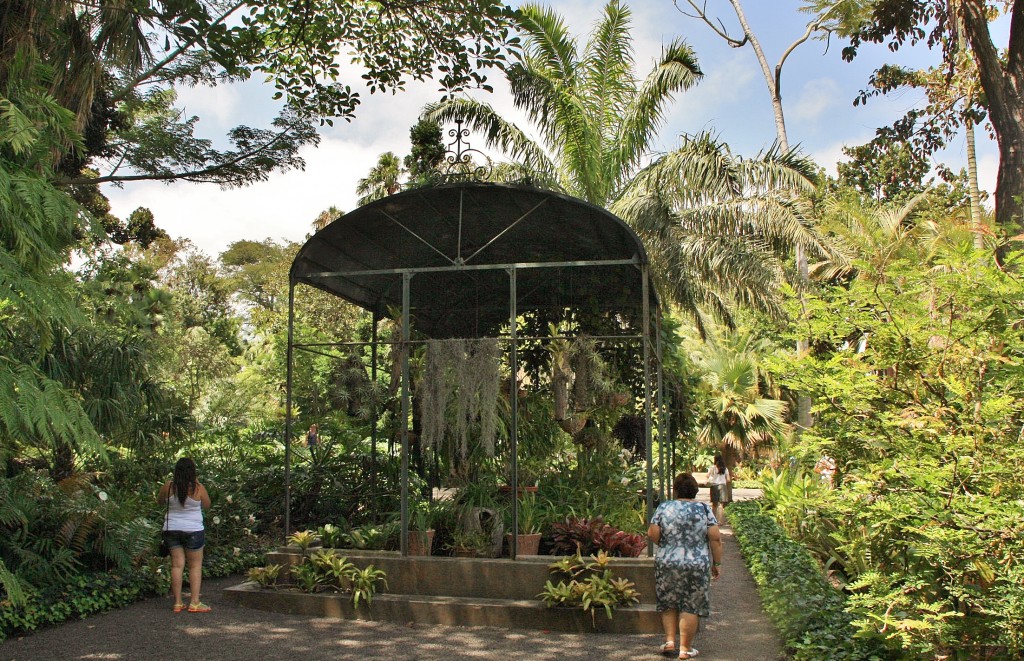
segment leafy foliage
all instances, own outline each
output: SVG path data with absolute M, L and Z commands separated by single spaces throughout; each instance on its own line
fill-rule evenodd
M 585 561 L 578 551 L 575 556 L 564 558 L 550 566 L 550 573 L 561 578 L 557 584 L 547 581 L 542 592 L 538 596 L 549 607 L 577 607 L 591 614 L 593 624 L 598 609 L 603 609 L 608 619 L 612 619 L 614 609 L 620 606 L 628 606 L 639 602 L 639 594 L 634 588 L 634 584 L 626 579 L 614 577 L 612 570 L 608 566 L 609 556 L 602 551 Z
M 69 107 L 88 134 L 87 151 L 66 160 L 62 169 L 70 181 L 88 184 L 145 179 L 208 181 L 231 187 L 263 180 L 271 170 L 303 167 L 299 148 L 317 142 L 316 125 L 354 117 L 363 89 L 340 82 L 343 60 L 356 59 L 367 93 L 401 91 L 409 81 L 436 77 L 442 92 L 452 94 L 470 87 L 486 87 L 486 69 L 504 64 L 506 46 L 514 46 L 507 29 L 509 9 L 493 0 L 364 3 L 346 0 L 318 0 L 298 5 L 282 0 L 143 2 L 111 10 L 105 3 L 81 6 L 62 0 L 40 4 L 20 1 L 0 19 L 0 83 L 19 77 L 12 61 L 19 47 L 34 52 L 56 71 L 52 81 L 58 102 Z M 199 117 L 186 115 L 176 104 L 175 88 L 219 85 L 248 79 L 257 75 L 274 85 L 273 98 L 281 102 L 279 114 L 266 129 L 238 125 L 224 136 L 233 147 L 223 151 L 193 133 Z M 99 176 L 78 176 L 89 159 L 103 171 Z
M 1024 460 L 1018 438 L 1024 421 L 1024 340 L 1019 323 L 1024 309 L 1020 252 L 1008 249 L 1000 262 L 991 249 L 975 249 L 974 234 L 954 219 L 905 216 L 891 217 L 886 233 L 872 234 L 872 248 L 857 256 L 847 280 L 805 296 L 807 327 L 816 343 L 808 356 L 777 361 L 773 369 L 783 384 L 814 396 L 817 424 L 795 446 L 794 462 L 805 467 L 823 448 L 836 458 L 842 479 L 835 490 L 811 488 L 797 480 L 784 488 L 767 488 L 773 514 L 792 536 L 813 551 L 850 595 L 846 608 L 861 634 L 882 636 L 890 652 L 903 658 L 949 654 L 970 658 L 1019 655 L 1020 637 L 1011 633 L 1020 614 L 1007 608 L 1021 599 L 1021 587 L 1012 583 L 1024 554 L 1020 541 Z
M 386 573 L 370 565 L 360 568 L 342 556 L 338 555 L 332 550 L 323 550 L 306 557 L 300 565 L 292 568 L 292 574 L 299 589 L 305 592 L 331 591 L 351 594 L 353 606 L 358 608 L 361 602 L 369 606 L 381 583 L 386 589 Z M 265 571 L 258 575 L 266 578 L 269 571 Z M 261 587 L 269 586 L 260 582 Z
M 265 588 L 273 587 L 277 583 L 282 567 L 281 565 L 272 564 L 260 567 L 253 567 L 248 571 L 247 576 L 250 581 L 257 583 L 260 587 Z
M 638 557 L 646 547 L 646 537 L 640 534 L 622 531 L 606 523 L 600 515 L 591 519 L 570 517 L 563 522 L 552 524 L 552 554 L 559 555 L 584 554 L 589 555 L 604 553 L 610 556 L 627 557 Z
M 791 540 L 771 517 L 760 512 L 756 502 L 738 502 L 729 506 L 729 515 L 738 543 L 761 595 L 762 605 L 781 632 L 786 648 L 795 660 L 863 660 L 887 658 L 877 640 L 852 636 L 852 616 L 845 611 L 845 596 L 828 582 L 822 571 L 822 567 L 804 547 Z

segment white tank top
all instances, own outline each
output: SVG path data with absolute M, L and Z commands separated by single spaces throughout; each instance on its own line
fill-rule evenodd
M 727 483 L 729 475 L 728 469 L 723 473 L 719 473 L 716 466 L 713 464 L 708 473 L 708 483 L 714 485 L 723 485 Z
M 183 506 L 173 491 L 168 502 L 163 530 L 169 530 L 187 532 L 195 532 L 204 530 L 202 510 L 202 503 L 188 495 Z

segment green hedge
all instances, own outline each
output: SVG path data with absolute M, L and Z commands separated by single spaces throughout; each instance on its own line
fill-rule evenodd
M 34 631 L 41 627 L 60 623 L 72 618 L 84 618 L 92 614 L 126 606 L 143 598 L 167 593 L 169 587 L 168 562 L 152 559 L 150 563 L 126 572 L 100 572 L 70 576 L 61 586 L 42 592 L 30 592 L 24 605 L 15 607 L 5 600 L 0 600 L 0 642 L 11 635 Z M 236 556 L 232 548 L 217 552 L 211 552 L 204 560 L 204 578 L 217 578 L 241 573 L 252 567 L 265 564 L 266 549 L 240 551 Z
M 729 507 L 728 515 L 741 550 L 760 591 L 764 609 L 776 624 L 793 659 L 810 661 L 851 660 L 863 661 L 888 659 L 888 655 L 878 641 L 853 637 L 852 616 L 845 611 L 846 596 L 828 582 L 816 560 L 802 546 L 790 539 L 775 521 L 761 512 L 759 504 L 754 501 L 732 503 Z

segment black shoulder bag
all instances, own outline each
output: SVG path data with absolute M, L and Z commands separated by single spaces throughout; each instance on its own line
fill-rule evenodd
M 160 543 L 158 551 L 159 557 L 169 557 L 169 550 L 163 529 L 160 530 Z M 169 516 L 169 504 L 171 495 L 169 492 L 166 504 L 164 526 L 166 526 Z

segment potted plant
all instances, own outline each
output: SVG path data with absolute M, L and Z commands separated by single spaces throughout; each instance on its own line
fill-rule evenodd
M 408 556 L 426 556 L 431 555 L 435 531 L 432 525 L 430 505 L 422 502 L 416 504 L 411 514 L 410 529 L 408 533 Z
M 478 531 L 453 530 L 452 552 L 455 557 L 487 557 L 491 555 L 492 547 L 492 541 L 486 533 Z
M 541 536 L 540 530 L 539 509 L 537 505 L 535 492 L 526 491 L 519 500 L 518 521 L 518 526 L 516 534 L 517 555 L 538 555 Z M 511 539 L 511 534 L 507 536 Z

